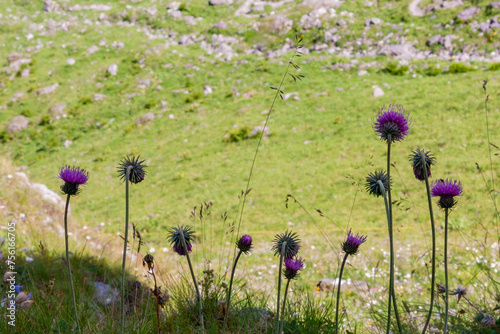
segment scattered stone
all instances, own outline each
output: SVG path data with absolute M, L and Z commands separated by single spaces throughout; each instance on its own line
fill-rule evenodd
M 347 25 L 346 21 L 341 19 L 341 20 L 336 21 L 336 25 L 342 27 Z
M 277 15 L 274 21 L 272 22 L 271 29 L 272 32 L 280 34 L 280 35 L 286 33 L 292 28 L 293 24 L 293 20 L 289 19 L 286 15 Z
M 56 119 L 57 120 L 63 117 L 65 117 L 65 115 L 64 111 L 66 107 L 66 104 L 64 103 L 57 103 L 49 109 L 49 114 L 50 114 L 52 119 Z
M 292 93 L 287 93 L 283 95 L 283 100 L 286 101 L 293 97 L 294 97 L 294 101 L 296 96 L 298 98 L 299 93 L 297 92 L 290 92 Z
M 210 0 L 209 3 L 209 5 L 215 6 L 218 5 L 228 5 L 232 4 L 233 1 L 231 0 Z
M 100 4 L 93 4 L 89 5 L 77 5 L 69 7 L 69 11 L 81 11 L 85 10 L 102 11 L 108 11 L 112 9 L 112 7 L 108 5 Z
M 464 4 L 463 0 L 451 0 L 449 1 L 443 1 L 439 6 L 435 6 L 434 8 L 439 10 L 455 8 L 456 7 L 463 6 Z
M 473 18 L 480 10 L 478 7 L 468 7 L 462 11 L 457 15 L 457 19 L 458 19 L 464 22 L 467 22 Z
M 22 115 L 18 115 L 13 118 L 9 124 L 7 128 L 10 133 L 12 133 L 20 131 L 28 127 L 29 123 L 29 122 L 28 118 Z
M 57 83 L 54 84 L 37 90 L 37 95 L 44 95 L 53 93 L 56 91 L 59 84 Z
M 211 87 L 207 85 L 206 84 L 203 88 L 203 93 L 205 96 L 211 94 L 213 93 L 211 92 L 213 92 Z
M 38 193 L 43 199 L 47 201 L 60 206 L 64 205 L 64 201 L 61 196 L 57 193 L 49 189 L 46 185 L 39 183 L 31 183 L 31 189 L 32 189 Z
M 64 147 L 68 148 L 72 143 L 72 141 L 70 140 L 65 140 L 64 145 L 63 143 Z
M 346 280 L 342 280 L 342 289 L 347 289 L 348 291 L 363 292 L 369 292 L 369 286 L 366 281 L 358 280 L 354 280 L 348 279 Z M 331 292 L 335 291 L 338 286 L 339 278 L 334 279 L 324 278 L 317 283 L 317 288 L 321 291 L 327 291 Z
M 68 59 L 67 59 L 66 63 L 71 66 L 75 64 L 76 61 L 74 60 L 76 59 L 70 58 Z
M 99 303 L 105 305 L 117 305 L 120 301 L 120 292 L 117 288 L 113 288 L 108 284 L 100 282 L 94 282 L 94 299 Z
M 10 100 L 15 103 L 16 102 L 21 99 L 24 95 L 24 92 L 19 92 L 15 93 L 12 99 Z
M 99 51 L 99 47 L 95 45 L 92 45 L 91 47 L 86 50 L 86 55 L 88 56 L 98 51 Z
M 24 68 L 26 69 L 23 69 L 21 73 L 21 77 L 28 77 L 30 74 L 30 69 L 28 68 Z
M 114 76 L 117 75 L 118 67 L 119 66 L 115 64 L 111 64 L 108 68 L 107 71 L 110 75 Z
M 490 7 L 492 9 L 500 9 L 500 1 L 495 1 L 497 2 L 492 2 L 487 6 Z
M 253 128 L 250 135 L 251 138 L 255 138 L 263 132 L 263 138 L 267 138 L 270 136 L 270 132 L 269 127 L 259 126 L 257 126 Z
M 213 28 L 220 29 L 227 29 L 228 27 L 227 23 L 223 21 L 221 21 L 213 25 Z
M 120 42 L 114 41 L 111 45 L 112 48 L 115 48 L 119 50 L 123 49 L 125 45 L 123 42 Z
M 59 5 L 56 1 L 50 0 L 45 0 L 44 3 L 43 8 L 44 12 L 55 12 L 59 11 Z
M 103 94 L 95 93 L 93 97 L 93 101 L 101 101 L 105 98 L 107 97 L 107 96 Z
M 369 27 L 373 25 L 380 25 L 384 22 L 380 19 L 378 18 L 370 18 L 365 21 L 365 27 Z
M 359 71 L 358 72 L 358 76 L 363 76 L 369 73 L 368 72 L 367 70 L 361 70 Z
M 428 40 L 426 44 L 429 46 L 431 46 L 437 43 L 439 43 L 442 37 L 442 36 L 438 34 L 436 35 L 435 35 Z
M 178 44 L 182 45 L 186 45 L 193 44 L 194 42 L 189 35 L 182 35 L 179 40 Z
M 155 119 L 155 115 L 153 112 L 149 112 L 145 114 L 142 117 L 136 121 L 135 124 L 137 126 L 147 123 L 148 123 L 154 120 Z
M 384 91 L 379 87 L 377 86 L 372 87 L 374 88 L 372 96 L 376 98 L 380 97 L 384 95 Z
M 14 62 L 22 58 L 22 55 L 18 53 L 15 52 L 13 53 L 8 56 L 7 57 L 7 61 L 10 63 Z
M 149 88 L 151 83 L 150 79 L 146 79 L 142 80 L 139 80 L 138 88 L 140 89 L 144 89 Z
M 415 56 L 416 52 L 414 48 L 411 44 L 389 44 L 391 45 L 386 45 L 382 47 L 380 51 L 377 53 L 380 55 L 397 57 L 406 58 L 415 58 Z
M 21 58 L 22 59 L 18 59 L 11 62 L 8 67 L 3 67 L 4 71 L 8 74 L 18 72 L 23 64 L 28 64 L 32 62 L 32 60 L 31 59 L 27 59 Z

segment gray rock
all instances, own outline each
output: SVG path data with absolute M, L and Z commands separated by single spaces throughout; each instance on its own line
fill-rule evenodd
M 45 0 L 43 6 L 43 11 L 46 12 L 55 12 L 59 11 L 59 5 L 56 1 L 50 0 Z
M 38 89 L 37 91 L 37 95 L 44 95 L 53 93 L 56 91 L 59 84 L 57 83 L 53 84 L 53 85 Z
M 369 286 L 366 281 L 358 280 L 353 280 L 347 279 L 349 280 L 342 280 L 342 289 L 345 289 L 349 291 L 362 292 L 369 292 Z M 331 292 L 335 291 L 338 286 L 338 278 L 336 279 L 323 278 L 317 283 L 317 287 L 318 287 L 320 291 L 331 291 Z
M 374 88 L 372 95 L 373 97 L 377 98 L 383 96 L 385 94 L 383 90 L 379 87 L 377 86 L 372 87 Z
M 107 96 L 103 94 L 95 93 L 93 97 L 93 101 L 101 101 L 105 98 L 107 97 Z
M 29 123 L 29 122 L 28 118 L 22 115 L 18 115 L 13 118 L 9 124 L 7 128 L 10 133 L 14 133 L 15 132 L 20 131 L 28 127 Z
M 26 69 L 23 69 L 21 73 L 21 77 L 29 77 L 30 73 L 30 69 L 28 68 L 24 68 Z
M 65 116 L 64 109 L 65 111 L 66 105 L 65 103 L 57 103 L 49 109 L 49 114 L 50 114 L 52 119 L 59 119 Z
M 24 95 L 24 92 L 19 92 L 15 93 L 12 99 L 10 100 L 15 103 L 16 102 L 21 99 Z
M 493 9 L 500 9 L 500 1 L 495 1 L 497 2 L 492 2 L 487 6 Z
M 269 127 L 259 126 L 257 126 L 253 128 L 250 135 L 251 138 L 254 138 L 261 135 L 259 134 L 263 132 L 263 138 L 267 138 L 270 136 L 270 132 Z
M 112 48 L 115 48 L 119 50 L 123 49 L 125 45 L 123 44 L 125 43 L 121 42 L 114 41 L 111 45 Z
M 456 35 L 447 35 L 442 38 L 440 42 L 446 49 L 452 49 L 453 47 L 452 41 L 457 38 Z
M 448 1 L 444 1 L 435 9 L 449 9 L 461 6 L 465 5 L 464 4 L 463 0 L 452 0 Z
M 219 22 L 213 25 L 213 28 L 220 29 L 227 29 L 228 26 L 226 22 L 222 21 Z
M 341 20 L 336 21 L 336 25 L 342 27 L 342 26 L 346 26 L 347 25 L 346 21 L 341 19 Z
M 138 88 L 142 89 L 149 88 L 151 84 L 151 83 L 150 79 L 142 79 L 144 80 L 139 80 Z
M 488 33 L 489 32 L 491 28 L 490 27 L 490 23 L 488 22 L 484 22 L 479 25 L 479 30 L 480 30 L 485 33 Z
M 457 19 L 458 19 L 464 22 L 467 22 L 473 18 L 480 10 L 478 7 L 468 7 L 462 11 L 457 15 Z
M 107 71 L 110 75 L 114 76 L 117 75 L 118 67 L 116 64 L 112 64 L 108 67 Z
M 85 10 L 102 11 L 108 11 L 112 9 L 112 7 L 108 5 L 100 4 L 92 4 L 90 5 L 75 5 L 68 8 L 70 12 L 71 11 L 81 11 Z
M 427 43 L 428 46 L 431 46 L 437 43 L 440 43 L 441 37 L 442 39 L 441 35 L 437 34 L 438 35 L 435 35 L 428 40 Z
M 397 57 L 406 58 L 414 58 L 415 52 L 415 51 L 414 47 L 410 44 L 392 44 L 390 45 L 386 45 L 382 47 L 382 49 L 377 53 L 380 55 Z
M 93 45 L 86 50 L 86 55 L 88 56 L 98 51 L 99 51 L 99 47 L 95 45 Z
M 228 5 L 232 4 L 232 0 L 210 0 L 209 3 L 209 5 L 215 6 L 218 5 Z
M 49 189 L 46 185 L 39 183 L 32 183 L 31 185 L 31 189 L 32 189 L 38 193 L 43 199 L 54 204 L 59 205 L 64 205 L 64 201 L 61 196 L 57 193 Z
M 155 115 L 153 112 L 149 112 L 145 114 L 135 122 L 136 126 L 142 125 L 143 124 L 148 123 L 154 120 L 155 119 Z
M 363 76 L 368 74 L 367 70 L 362 70 L 358 71 L 358 76 Z
M 365 21 L 365 27 L 369 27 L 373 25 L 380 25 L 384 22 L 380 19 L 378 18 L 370 18 Z
M 74 60 L 76 59 L 70 58 L 68 59 L 67 59 L 66 63 L 71 66 L 75 64 L 76 61 Z
M 327 43 L 335 43 L 341 39 L 340 35 L 337 34 L 337 29 L 335 28 L 333 28 L 326 31 L 325 30 L 324 37 L 324 42 Z
M 298 92 L 290 92 L 292 93 L 287 93 L 283 95 L 283 100 L 286 101 L 293 97 L 298 97 Z
M 99 303 L 105 305 L 112 305 L 116 304 L 117 305 L 120 301 L 120 293 L 119 289 L 115 288 L 111 288 L 110 284 L 106 284 L 101 282 L 94 282 L 94 299 Z
M 193 44 L 194 42 L 189 35 L 182 35 L 179 40 L 178 44 L 182 45 L 186 45 Z
M 22 55 L 18 53 L 14 52 L 7 56 L 7 60 L 10 64 L 11 63 L 18 60 L 22 58 Z
M 205 96 L 208 95 L 212 94 L 212 92 L 213 92 L 211 87 L 207 85 L 203 87 L 203 93 Z
M 271 27 L 271 31 L 275 33 L 281 34 L 286 33 L 292 28 L 293 24 L 293 20 L 289 19 L 286 15 L 276 15 L 276 17 L 272 23 Z
M 71 147 L 72 141 L 70 140 L 65 140 L 64 145 L 63 143 L 64 147 L 68 148 L 70 145 Z

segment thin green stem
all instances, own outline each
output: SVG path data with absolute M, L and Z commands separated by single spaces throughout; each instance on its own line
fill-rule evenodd
M 392 293 L 392 301 L 394 306 L 394 310 L 397 324 L 399 332 L 403 333 L 398 310 L 394 284 L 395 278 L 394 279 L 395 271 L 394 258 L 393 233 L 393 214 L 392 210 L 391 187 L 391 183 L 390 172 L 391 166 L 390 164 L 391 146 L 392 139 L 389 133 L 387 141 L 388 145 L 387 154 L 387 173 L 389 186 L 388 189 L 388 200 L 390 216 L 389 230 L 390 246 L 390 277 L 391 275 L 390 283 L 390 293 Z
M 432 267 L 431 286 L 430 307 L 422 333 L 425 334 L 431 318 L 433 309 L 435 288 L 435 272 L 436 242 L 435 229 L 432 204 L 429 182 L 428 177 L 428 173 L 426 163 L 426 158 L 424 152 L 425 151 L 421 151 L 421 160 L 423 163 L 425 180 L 427 195 L 429 210 L 431 224 L 432 238 Z
M 283 259 L 287 242 L 285 242 L 287 241 L 283 242 L 282 247 L 280 254 L 279 274 L 278 277 L 278 289 L 277 300 L 276 321 L 276 333 L 279 334 L 279 322 L 280 316 L 279 318 L 280 306 L 280 302 L 281 282 L 282 269 Z
M 71 269 L 69 255 L 68 231 L 68 227 L 67 227 L 69 203 L 71 195 L 68 194 L 67 197 L 65 208 L 64 220 L 65 234 L 65 245 L 66 259 L 68 270 L 70 287 L 71 291 L 72 299 L 73 306 L 75 319 L 78 332 L 81 333 L 81 329 L 79 323 L 77 310 L 75 293 L 74 289 Z
M 287 282 L 285 290 L 283 302 L 281 316 L 282 319 L 281 319 L 279 331 L 280 334 L 283 333 L 285 310 L 287 297 L 288 291 L 289 286 L 291 279 L 288 279 Z
M 202 300 L 200 292 L 198 288 L 197 282 L 196 279 L 191 262 L 188 251 L 183 232 L 181 228 L 180 232 L 182 243 L 183 248 L 186 255 L 191 274 L 198 299 L 199 303 L 199 309 L 200 321 L 202 329 L 202 333 L 204 333 L 204 322 L 203 317 Z
M 390 275 L 389 291 L 388 310 L 387 321 L 386 334 L 389 334 L 390 330 L 390 326 L 392 302 L 392 294 L 391 290 L 392 280 L 392 276 Z M 383 195 L 385 205 L 387 221 L 388 223 L 388 228 L 390 225 L 390 214 L 388 202 L 386 193 L 385 188 L 382 182 L 383 181 L 378 180 L 377 182 Z
M 445 281 L 445 285 L 446 289 L 445 296 L 445 301 L 444 332 L 445 334 L 447 333 L 448 321 L 449 296 L 448 273 L 447 247 L 448 243 L 447 238 L 448 240 L 448 221 L 449 209 L 445 207 L 445 219 L 444 242 L 444 259 Z
M 158 334 L 161 334 L 160 324 L 159 305 L 159 292 L 157 284 L 156 277 L 154 270 L 154 266 L 151 270 L 152 276 L 153 274 L 155 288 L 156 296 L 156 310 L 157 320 Z
M 121 292 L 121 321 L 120 326 L 122 334 L 124 333 L 125 321 L 125 275 L 126 257 L 128 236 L 129 208 L 129 179 L 132 166 L 128 166 L 126 172 L 126 201 L 125 224 L 125 230 L 124 243 L 122 263 Z
M 239 259 L 242 253 L 241 249 L 235 259 L 232 270 L 231 275 L 229 286 L 227 293 L 226 302 L 226 313 L 224 319 L 223 329 L 223 333 L 227 332 L 226 331 L 227 321 L 229 313 L 230 304 L 230 300 L 232 291 L 232 286 L 236 267 Z
M 341 283 L 343 272 L 347 258 L 348 258 L 348 254 L 346 253 L 344 256 L 341 266 L 337 291 L 336 311 L 335 318 L 335 333 L 338 334 L 339 321 L 338 319 L 340 300 Z

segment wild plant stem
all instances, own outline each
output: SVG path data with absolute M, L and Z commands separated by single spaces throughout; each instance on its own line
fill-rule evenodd
M 280 327 L 279 329 L 279 324 L 280 316 L 279 318 L 280 308 L 280 302 L 281 282 L 282 269 L 283 259 L 287 242 L 285 242 L 287 241 L 283 242 L 282 247 L 280 254 L 279 274 L 278 277 L 278 289 L 277 300 L 276 321 L 276 333 L 279 334 Z
M 390 275 L 389 291 L 388 310 L 387 321 L 386 334 L 389 334 L 390 330 L 390 324 L 391 326 L 390 319 L 391 321 L 392 295 L 391 289 L 392 281 L 392 276 Z M 388 223 L 388 228 L 390 225 L 390 214 L 388 202 L 386 193 L 385 188 L 382 182 L 383 181 L 378 180 L 377 182 L 383 195 L 385 205 L 387 221 Z
M 445 295 L 445 303 L 444 330 L 443 334 L 447 334 L 448 320 L 449 297 L 448 273 L 447 247 L 448 243 L 447 241 L 448 237 L 448 221 L 449 209 L 445 207 L 445 219 L 444 242 L 444 259 L 445 281 L 446 290 Z
M 161 334 L 160 324 L 159 305 L 159 293 L 157 284 L 156 277 L 154 270 L 154 267 L 151 269 L 154 280 L 155 289 L 156 295 L 156 312 L 157 318 L 158 334 Z
M 391 278 L 390 290 L 392 294 L 392 301 L 394 306 L 394 310 L 398 329 L 401 334 L 403 333 L 398 310 L 394 284 L 395 266 L 394 261 L 395 253 L 394 255 L 393 236 L 393 215 L 392 208 L 391 189 L 390 166 L 391 143 L 392 139 L 389 133 L 387 143 L 388 143 L 387 156 L 387 173 L 389 186 L 388 189 L 388 199 L 390 218 L 389 228 L 390 246 L 390 274 Z
M 128 235 L 129 208 L 129 179 L 132 166 L 128 166 L 126 172 L 126 197 L 125 220 L 125 230 L 124 243 L 122 263 L 121 292 L 121 323 L 120 325 L 122 334 L 124 333 L 125 311 L 125 274 L 126 258 Z
M 347 252 L 344 256 L 341 266 L 339 278 L 339 282 L 337 290 L 336 312 L 335 317 L 335 333 L 338 334 L 338 329 L 339 325 L 338 320 L 339 309 L 340 301 L 340 297 L 341 283 L 343 272 L 348 255 Z
M 285 310 L 287 297 L 288 291 L 289 286 L 291 279 L 288 279 L 287 282 L 285 290 L 283 303 L 282 308 L 281 317 L 282 319 L 280 323 L 280 327 L 279 330 L 280 334 L 283 333 L 284 322 Z
M 66 260 L 68 268 L 69 280 L 72 298 L 75 319 L 78 332 L 81 333 L 81 329 L 79 323 L 77 310 L 75 293 L 74 289 L 71 269 L 69 255 L 68 231 L 67 222 L 69 206 L 69 203 L 71 195 L 68 194 L 67 197 L 65 208 L 64 220 L 65 234 L 65 246 Z
M 229 286 L 229 288 L 227 292 L 226 301 L 226 313 L 224 319 L 223 329 L 223 333 L 227 332 L 226 331 L 227 321 L 229 313 L 230 304 L 230 300 L 232 291 L 232 286 L 236 267 L 239 259 L 242 253 L 241 249 L 237 255 L 234 262 L 232 270 L 231 275 Z
M 185 240 L 184 234 L 182 230 L 180 230 L 180 232 L 182 243 L 183 248 L 186 255 L 187 259 L 194 285 L 195 289 L 199 302 L 199 307 L 200 321 L 202 328 L 202 333 L 204 333 L 204 323 L 203 316 L 202 301 L 200 291 L 199 291 L 196 279 L 191 262 Z
M 429 210 L 431 224 L 432 240 L 432 260 L 431 292 L 429 313 L 428 313 L 425 324 L 423 329 L 422 334 L 425 334 L 431 318 L 432 314 L 433 306 L 434 302 L 435 282 L 435 267 L 436 245 L 435 228 L 433 214 L 432 202 L 431 197 L 430 188 L 426 163 L 426 158 L 424 153 L 422 150 L 421 155 L 421 161 L 423 162 L 425 182 L 426 186 L 427 195 Z

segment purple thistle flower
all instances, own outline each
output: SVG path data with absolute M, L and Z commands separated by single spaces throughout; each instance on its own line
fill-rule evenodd
M 440 197 L 438 204 L 441 208 L 446 209 L 451 209 L 455 206 L 457 202 L 454 197 L 458 196 L 462 196 L 463 188 L 461 182 L 451 179 L 447 179 L 445 180 L 441 179 L 432 183 L 431 193 L 432 197 Z
M 362 244 L 367 240 L 367 236 L 363 236 L 358 234 L 353 235 L 350 229 L 347 234 L 347 236 L 346 240 L 342 244 L 342 250 L 347 254 L 352 255 L 356 255 L 358 251 L 360 245 Z
M 247 235 L 243 235 L 236 244 L 238 249 L 244 253 L 247 254 L 251 251 L 252 247 L 252 240 L 251 236 Z
M 61 191 L 65 194 L 70 195 L 76 195 L 80 192 L 79 186 L 85 184 L 88 180 L 89 174 L 86 170 L 79 167 L 65 165 L 60 168 L 59 174 L 56 176 L 61 179 L 65 182 L 61 187 Z
M 180 247 L 179 247 L 176 245 L 173 246 L 173 251 L 182 256 L 183 256 L 187 255 L 182 246 Z M 186 246 L 187 250 L 188 253 L 192 251 L 192 244 L 186 242 Z
M 285 268 L 283 272 L 284 276 L 288 279 L 293 279 L 298 278 L 299 274 L 299 271 L 303 269 L 304 267 L 304 260 L 300 258 L 294 258 L 296 259 L 289 258 L 291 259 L 285 259 L 284 264 L 285 264 Z
M 376 120 L 374 124 L 374 128 L 375 132 L 379 135 L 381 140 L 387 141 L 391 136 L 391 142 L 401 141 L 405 139 L 409 132 L 411 124 L 411 119 L 410 121 L 409 115 L 404 113 L 404 107 L 394 104 L 390 104 L 386 110 L 385 106 L 382 107 L 377 116 Z

